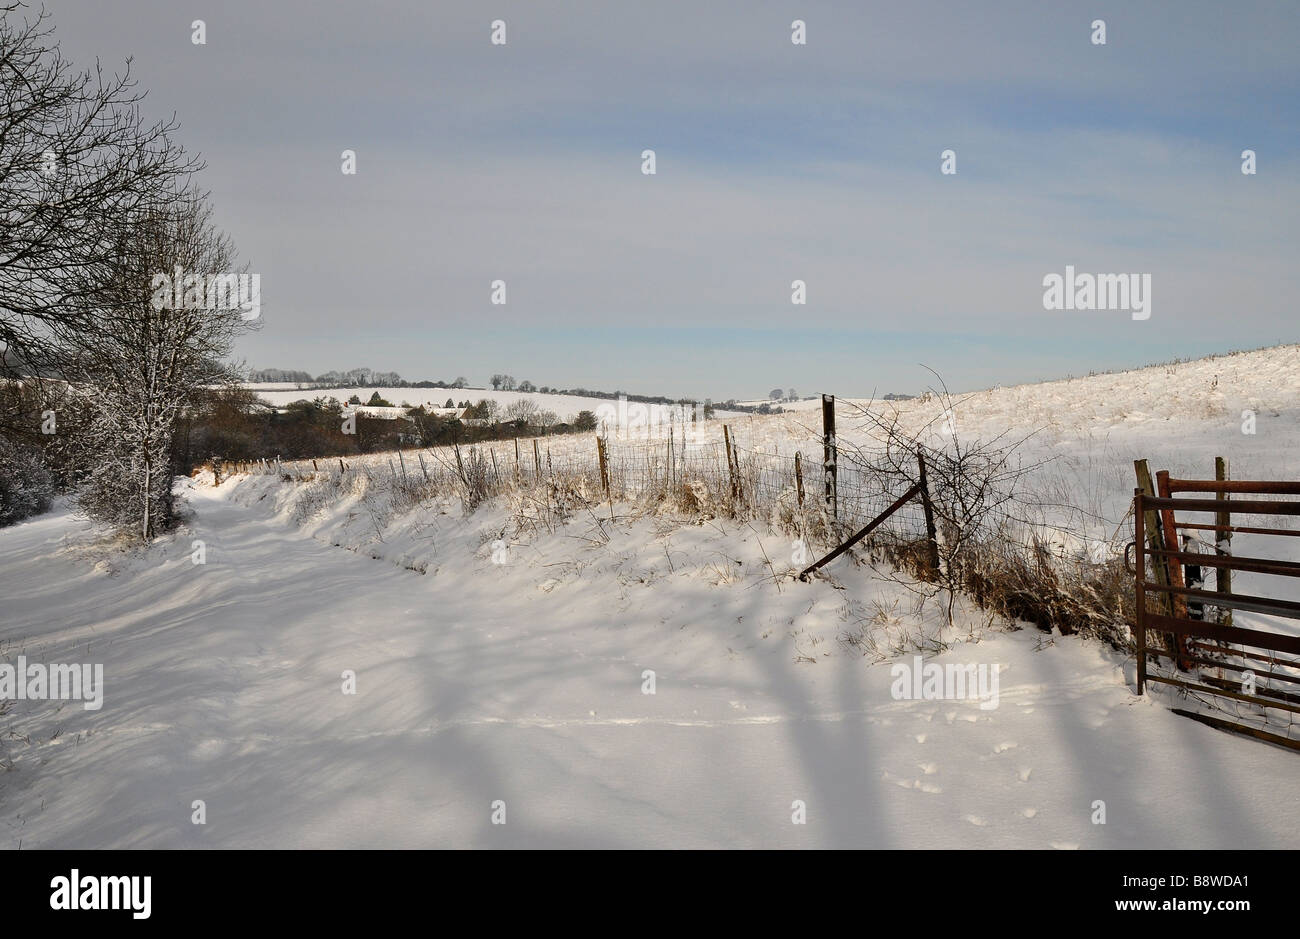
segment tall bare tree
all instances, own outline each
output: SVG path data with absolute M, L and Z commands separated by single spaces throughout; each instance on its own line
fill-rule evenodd
M 235 251 L 228 237 L 213 225 L 210 207 L 202 195 L 190 190 L 177 195 L 171 206 L 138 214 L 117 243 L 110 281 L 94 285 L 100 305 L 96 330 L 57 328 L 64 370 L 84 395 L 89 432 L 84 437 L 79 505 L 91 516 L 148 539 L 167 525 L 173 516 L 171 446 L 177 421 L 205 387 L 237 380 L 236 369 L 228 363 L 235 337 L 253 324 L 237 305 L 214 305 L 211 286 L 223 277 L 234 277 Z M 187 280 L 178 306 L 171 285 L 160 291 L 157 280 L 179 270 Z
M 101 304 L 85 287 L 106 280 L 104 269 L 115 265 L 126 219 L 163 209 L 199 164 L 172 141 L 175 119 L 150 123 L 143 117 L 128 58 L 121 74 L 106 75 L 97 64 L 93 70 L 78 70 L 62 55 L 46 12 L 34 13 L 23 0 L 0 0 L 0 354 L 0 370 L 32 372 L 53 326 L 92 326 Z

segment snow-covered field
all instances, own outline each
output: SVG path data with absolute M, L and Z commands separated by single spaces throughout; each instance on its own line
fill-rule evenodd
M 1099 642 L 1010 628 L 962 606 L 952 627 L 884 572 L 846 566 L 811 584 L 772 577 L 795 566 L 788 538 L 758 525 L 579 510 L 567 523 L 521 531 L 504 501 L 467 513 L 451 498 L 402 513 L 377 512 L 360 494 L 303 508 L 303 485 L 271 476 L 238 476 L 215 488 L 203 475 L 180 483 L 192 515 L 187 528 L 139 553 L 105 555 L 88 526 L 62 509 L 0 532 L 0 660 L 104 664 L 103 708 L 85 711 L 79 702 L 18 701 L 0 720 L 0 842 L 10 847 L 383 846 L 1286 848 L 1300 844 L 1300 803 L 1278 797 L 1293 788 L 1296 754 L 1213 730 L 1170 713 L 1165 695 L 1133 695 L 1133 661 Z M 1071 499 L 1071 514 L 1097 539 L 1120 544 L 1135 455 L 1180 475 L 1208 476 L 1216 454 L 1231 458 L 1234 477 L 1298 478 L 1300 348 L 1283 347 L 1173 366 L 957 396 L 952 421 L 959 436 L 1036 433 L 1023 447 L 1039 492 Z M 900 699 L 894 666 L 911 669 L 916 646 L 945 649 L 926 662 L 998 669 L 995 700 Z M 819 414 L 812 412 L 734 420 L 742 446 L 787 454 L 816 440 Z M 900 420 L 917 431 L 943 415 L 937 401 L 898 403 Z M 841 411 L 841 438 L 868 440 Z M 192 824 L 195 799 L 206 803 L 206 825 Z M 1256 411 L 1254 434 L 1242 433 L 1244 409 Z M 345 672 L 355 673 L 356 694 L 344 694 Z M 591 444 L 555 437 L 553 447 Z
M 603 406 L 607 408 L 617 407 L 617 400 L 571 395 L 470 388 L 461 389 L 396 387 L 388 388 L 334 388 L 301 390 L 291 383 L 282 383 L 276 386 L 261 384 L 246 386 L 269 404 L 280 407 L 299 400 L 311 400 L 317 397 L 334 398 L 343 403 L 355 395 L 364 403 L 376 392 L 385 400 L 396 406 L 406 405 L 440 409 L 449 399 L 454 402 L 469 401 L 474 404 L 483 399 L 495 401 L 502 410 L 520 399 L 531 401 L 541 410 L 553 411 L 562 422 L 571 422 L 581 410 L 589 410 L 594 413 Z

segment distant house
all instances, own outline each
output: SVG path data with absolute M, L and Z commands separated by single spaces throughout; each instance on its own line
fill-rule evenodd
M 401 418 L 411 420 L 409 413 L 414 407 L 398 406 L 349 405 L 345 410 L 349 413 L 354 413 L 358 416 L 372 419 L 389 420 L 395 420 Z M 425 407 L 425 413 L 447 420 L 463 419 L 463 415 L 469 409 L 456 407 L 451 408 Z
M 409 413 L 414 407 L 394 406 L 349 405 L 344 409 L 344 414 L 351 414 L 373 420 L 384 420 L 393 421 L 401 419 L 409 421 L 414 420 Z M 425 407 L 425 413 L 446 420 L 464 420 L 464 414 L 469 409 L 456 407 L 451 408 Z

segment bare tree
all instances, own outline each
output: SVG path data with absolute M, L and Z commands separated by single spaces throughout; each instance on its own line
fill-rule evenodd
M 96 64 L 94 71 L 78 71 L 62 56 L 44 11 L 30 16 L 22 0 L 0 1 L 0 179 L 0 350 L 9 371 L 30 371 L 43 362 L 41 352 L 53 328 L 92 326 L 101 306 L 89 286 L 104 283 L 116 259 L 125 220 L 165 208 L 174 193 L 199 166 L 171 138 L 175 120 L 148 124 L 142 117 L 128 59 L 122 74 L 107 77 Z
M 212 224 L 210 207 L 199 193 L 185 191 L 170 208 L 139 214 L 118 243 L 112 280 L 97 287 L 101 328 L 93 330 L 58 330 L 64 368 L 84 394 L 89 432 L 84 436 L 79 504 L 88 514 L 148 540 L 169 523 L 173 514 L 170 451 L 176 421 L 205 386 L 238 380 L 236 369 L 226 363 L 236 334 L 252 325 L 237 306 L 213 306 L 210 295 L 199 302 L 160 303 L 154 278 L 178 268 L 199 278 L 233 273 L 234 250 L 228 238 Z
M 939 413 L 919 428 L 904 429 L 897 409 L 847 404 L 863 418 L 859 429 L 870 442 L 862 447 L 840 441 L 842 467 L 851 469 L 861 478 L 881 487 L 880 498 L 920 482 L 920 460 L 924 461 L 937 538 L 939 570 L 931 570 L 917 533 L 903 536 L 886 549 L 908 574 L 921 574 L 923 578 L 906 582 L 922 595 L 943 592 L 945 617 L 951 625 L 956 597 L 985 575 L 995 552 L 1006 551 L 1020 533 L 1020 513 L 1025 507 L 1024 481 L 1035 466 L 1020 459 L 1020 447 L 1033 433 L 1012 440 L 1008 431 L 987 439 L 963 435 L 955 424 L 954 409 L 960 405 L 939 378 L 940 389 L 930 391 L 927 400 L 939 405 Z
M 510 421 L 521 420 L 529 424 L 535 423 L 540 410 L 539 406 L 532 399 L 521 398 L 508 405 L 501 414 L 505 420 Z

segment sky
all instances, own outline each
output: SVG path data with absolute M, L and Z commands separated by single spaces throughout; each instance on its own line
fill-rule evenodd
M 45 0 L 67 57 L 115 72 L 130 55 L 151 116 L 178 116 L 181 140 L 207 162 L 200 178 L 249 270 L 262 275 L 262 324 L 237 344 L 247 365 L 321 372 L 365 366 L 415 380 L 464 377 L 480 387 L 499 371 L 543 385 L 745 400 L 779 388 L 847 396 L 921 391 L 937 382 L 961 391 L 1295 341 L 1300 272 L 1300 5 L 1296 2 L 827 3 L 805 0 L 681 3 L 413 0 L 320 3 L 303 0 Z M 1075 271 L 1151 275 L 1151 317 L 1137 321 L 1125 310 L 1045 310 L 1043 278 Z M 1244 149 L 1256 151 L 1256 174 L 1241 173 Z M 806 23 L 806 45 L 791 43 L 793 20 Z M 791 303 L 793 281 L 806 283 L 806 304 Z M 493 20 L 505 21 L 505 44 L 491 43 Z M 343 150 L 356 152 L 356 174 L 343 174 Z M 655 150 L 655 174 L 643 174 L 643 150 Z M 491 303 L 495 280 L 506 283 L 505 305 Z M 941 153 L 951 149 L 957 172 L 941 173 Z M 1105 20 L 1106 44 L 1093 43 L 1096 19 Z M 206 43 L 194 43 L 194 20 L 203 20 Z

